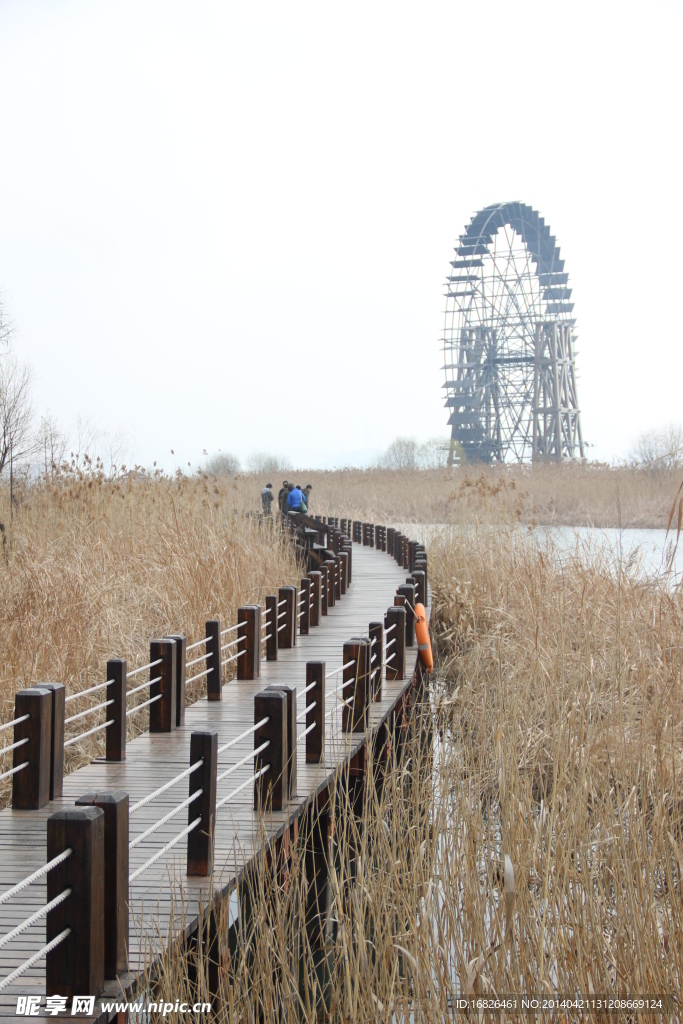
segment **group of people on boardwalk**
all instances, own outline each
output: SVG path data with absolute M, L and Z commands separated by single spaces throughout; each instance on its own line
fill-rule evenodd
M 281 514 L 285 516 L 290 512 L 296 512 L 307 513 L 310 508 L 310 496 L 313 486 L 309 484 L 304 488 L 284 479 L 283 485 L 278 494 L 278 506 Z M 271 515 L 274 498 L 274 493 L 270 482 L 261 491 L 262 508 L 265 515 Z

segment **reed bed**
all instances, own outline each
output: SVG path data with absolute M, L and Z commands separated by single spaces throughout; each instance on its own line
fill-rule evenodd
M 531 525 L 666 528 L 674 494 L 680 482 L 680 472 L 666 469 L 653 470 L 630 467 L 613 467 L 598 463 L 566 464 L 483 466 L 470 465 L 430 470 L 347 469 L 332 471 L 297 470 L 288 475 L 303 485 L 312 483 L 311 510 L 313 514 L 344 516 L 379 523 L 456 523 L 476 515 L 481 521 L 518 522 Z M 261 488 L 270 480 L 277 492 L 282 480 L 244 474 L 235 478 L 234 493 L 243 508 L 257 508 Z
M 8 494 L 0 492 L 6 544 L 0 566 L 0 711 L 2 722 L 12 717 L 14 692 L 42 681 L 64 682 L 68 695 L 105 680 L 107 658 L 126 657 L 130 670 L 149 661 L 149 640 L 172 632 L 185 633 L 189 644 L 205 635 L 205 620 L 216 617 L 233 624 L 239 604 L 262 601 L 267 593 L 300 577 L 294 550 L 279 531 L 279 524 L 264 523 L 235 509 L 231 485 L 203 478 L 109 481 L 94 475 L 20 487 L 14 512 L 10 545 Z M 102 732 L 67 749 L 67 772 L 102 752 L 104 741 Z M 98 703 L 90 697 L 67 704 L 70 715 Z M 133 715 L 129 729 L 146 728 L 144 711 L 137 726 Z M 5 804 L 10 782 L 4 782 L 0 797 Z M 198 683 L 189 701 L 204 692 Z M 105 719 L 86 719 L 90 726 Z
M 330 887 L 319 892 L 320 926 L 301 927 L 316 884 L 310 856 L 314 836 L 303 826 L 287 865 L 261 857 L 242 886 L 242 917 L 231 931 L 224 915 L 219 928 L 220 991 L 217 1020 L 443 1021 L 453 1015 L 456 998 L 464 994 L 594 997 L 674 996 L 676 1009 L 660 1019 L 679 1020 L 683 955 L 683 796 L 681 600 L 663 588 L 642 584 L 631 567 L 604 560 L 598 551 L 556 552 L 548 541 L 543 548 L 519 531 L 468 527 L 432 538 L 429 555 L 438 671 L 401 749 L 395 749 L 381 787 L 369 775 L 362 796 L 342 774 L 334 792 L 335 838 L 329 865 Z M 171 954 L 149 989 L 169 1000 L 198 989 L 209 998 L 205 956 L 186 952 Z M 607 1019 L 586 1009 L 552 1012 L 545 1020 Z M 510 1010 L 470 1019 L 528 1020 Z

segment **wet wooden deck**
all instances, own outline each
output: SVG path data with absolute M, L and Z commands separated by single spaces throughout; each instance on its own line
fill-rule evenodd
M 90 791 L 123 790 L 129 793 L 131 805 L 169 780 L 189 765 L 190 735 L 195 730 L 217 730 L 219 748 L 253 724 L 254 694 L 274 682 L 296 684 L 299 715 L 305 707 L 304 693 L 307 660 L 326 661 L 326 710 L 331 710 L 338 698 L 334 691 L 341 682 L 341 674 L 329 676 L 342 662 L 342 645 L 353 636 L 367 635 L 368 622 L 381 619 L 407 573 L 388 554 L 354 543 L 352 585 L 308 636 L 298 636 L 295 648 L 278 651 L 278 662 L 263 662 L 260 680 L 225 682 L 221 702 L 209 702 L 204 698 L 187 707 L 185 725 L 170 734 L 144 734 L 129 742 L 125 761 L 118 763 L 97 760 L 65 777 L 63 797 L 38 811 L 0 811 L 0 894 L 46 863 L 46 821 L 50 814 Z M 160 948 L 160 937 L 169 937 L 169 917 L 174 902 L 176 913 L 181 898 L 185 908 L 185 929 L 195 931 L 201 906 L 208 902 L 210 884 L 222 895 L 227 895 L 253 856 L 264 835 L 276 838 L 330 782 L 334 772 L 364 745 L 366 735 L 341 733 L 341 708 L 327 721 L 325 764 L 305 764 L 305 740 L 298 744 L 297 793 L 286 809 L 259 820 L 253 809 L 253 789 L 249 785 L 217 812 L 213 879 L 186 877 L 185 839 L 131 883 L 129 968 L 134 975 L 142 970 L 151 950 Z M 0 994 L 0 1018 L 16 1017 L 17 995 L 42 995 L 39 1018 L 56 1019 L 45 1015 L 45 963 L 44 958 Z M 0 907 L 0 937 L 46 904 L 46 886 L 44 877 Z M 0 980 L 46 944 L 44 918 L 0 950 Z M 382 683 L 382 696 L 371 707 L 370 723 L 372 731 L 385 720 L 410 684 L 416 661 L 417 648 L 406 648 L 406 680 Z M 131 840 L 187 797 L 186 779 L 130 817 Z M 184 810 L 130 852 L 130 874 L 183 829 L 188 821 Z M 217 801 L 254 775 L 251 758 L 218 786 Z M 219 756 L 218 774 L 254 749 L 251 734 Z M 108 981 L 105 996 L 120 997 L 121 989 L 117 983 Z

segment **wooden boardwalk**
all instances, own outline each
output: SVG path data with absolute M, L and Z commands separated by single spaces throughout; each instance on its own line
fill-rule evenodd
M 381 619 L 407 573 L 389 554 L 354 543 L 352 585 L 308 636 L 298 636 L 295 648 L 279 651 L 277 662 L 263 662 L 260 680 L 225 682 L 220 703 L 201 699 L 187 707 L 185 725 L 170 733 L 146 733 L 129 742 L 125 762 L 97 760 L 65 777 L 63 797 L 34 812 L 6 809 L 0 812 L 0 894 L 46 863 L 46 821 L 55 810 L 71 805 L 86 792 L 120 790 L 129 793 L 131 805 L 173 778 L 190 764 L 190 733 L 199 730 L 217 731 L 219 748 L 254 724 L 254 694 L 273 682 L 296 685 L 299 716 L 305 708 L 306 661 L 326 661 L 326 709 L 339 708 L 326 722 L 326 763 L 313 766 L 305 763 L 305 740 L 298 744 L 297 793 L 285 811 L 272 813 L 260 821 L 253 809 L 253 787 L 249 785 L 217 811 L 213 878 L 187 878 L 185 839 L 130 884 L 130 973 L 142 971 L 151 949 L 160 949 L 160 937 L 169 937 L 169 916 L 174 900 L 176 913 L 181 899 L 185 908 L 185 927 L 189 934 L 196 929 L 201 906 L 207 906 L 211 887 L 225 897 L 249 864 L 264 834 L 277 838 L 331 780 L 335 771 L 363 746 L 366 735 L 341 733 L 341 709 L 335 689 L 341 684 L 342 674 L 329 675 L 342 664 L 342 644 L 354 636 L 367 635 L 369 621 Z M 47 903 L 45 877 L 0 906 L 0 938 Z M 40 961 L 0 994 L 0 1017 L 16 1017 L 17 995 L 42 995 L 39 1018 L 56 1019 L 45 1015 L 45 960 Z M 46 944 L 44 918 L 0 950 L 0 980 Z M 129 817 L 131 841 L 187 797 L 187 778 Z M 373 731 L 385 720 L 411 683 L 418 649 L 406 648 L 406 679 L 382 683 L 382 697 L 371 706 L 370 727 Z M 129 852 L 131 874 L 186 826 L 188 810 L 184 810 Z M 252 758 L 218 785 L 217 801 L 253 777 Z M 251 733 L 219 757 L 218 774 L 254 750 Z M 104 998 L 121 996 L 117 982 L 107 982 Z

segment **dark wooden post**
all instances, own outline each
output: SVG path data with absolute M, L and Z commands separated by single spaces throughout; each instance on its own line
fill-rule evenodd
M 339 560 L 340 584 L 340 596 L 345 595 L 347 587 L 348 559 L 347 551 L 341 550 L 338 556 Z
M 299 621 L 299 629 L 300 635 L 308 635 L 310 631 L 311 606 L 311 597 L 312 583 L 309 577 L 303 577 L 300 581 L 300 588 L 299 609 L 297 613 Z
M 362 525 L 360 521 L 353 521 L 353 541 L 357 543 L 362 543 L 362 538 L 361 533 Z
M 406 608 L 406 646 L 410 647 L 414 646 L 414 640 L 415 632 L 414 628 L 415 622 L 414 608 L 415 600 L 415 590 L 414 585 L 406 583 L 401 585 L 397 588 L 397 596 L 405 598 L 407 602 L 405 606 Z
M 49 872 L 47 878 L 47 902 L 52 901 L 66 889 L 71 889 L 70 895 L 47 914 L 46 937 L 48 943 L 68 928 L 71 932 L 46 958 L 46 994 L 66 996 L 68 1000 L 80 994 L 98 995 L 104 986 L 104 830 L 105 814 L 100 807 L 88 806 L 60 810 L 49 816 L 47 824 L 47 860 L 51 861 L 70 847 L 72 854 Z
M 261 609 L 260 605 L 253 604 L 239 607 L 237 613 L 238 624 L 237 637 L 246 639 L 236 645 L 236 650 L 230 649 L 230 654 L 239 653 L 237 660 L 237 679 L 251 680 L 260 678 L 261 672 Z
M 265 631 L 266 637 L 266 661 L 277 661 L 278 641 L 278 608 L 277 610 L 278 598 L 276 595 L 268 595 L 266 598 L 266 615 L 267 627 Z
M 371 692 L 373 700 L 381 700 L 382 686 L 383 656 L 384 628 L 382 622 L 373 621 L 369 625 L 369 638 L 371 646 L 371 653 L 370 657 L 371 665 Z
M 185 724 L 186 688 L 186 636 L 179 634 L 169 635 L 164 639 L 174 640 L 176 644 L 176 726 L 179 727 Z
M 296 616 L 297 588 L 293 586 L 280 587 L 278 593 L 278 605 L 284 600 L 285 604 L 278 609 L 278 647 L 285 649 L 289 649 L 296 645 Z M 280 617 L 284 612 L 284 618 Z
M 207 687 L 207 700 L 212 701 L 218 701 L 222 699 L 221 649 L 220 620 L 206 620 L 206 644 L 205 648 L 206 658 L 206 669 L 213 669 L 206 675 Z
M 415 599 L 416 603 L 421 603 L 426 606 L 425 579 L 424 571 L 421 569 L 414 569 L 411 577 L 406 582 L 413 582 L 415 587 Z
M 316 727 L 309 732 L 306 737 L 306 763 L 322 763 L 325 759 L 325 662 L 319 661 L 311 661 L 306 663 L 306 686 L 316 683 L 313 689 L 304 695 L 305 706 L 308 707 L 315 702 L 315 707 L 307 713 L 305 723 L 307 728 L 315 722 Z
M 321 574 L 321 616 L 327 616 L 328 612 L 328 603 L 329 585 L 328 578 L 329 572 L 327 563 L 323 562 L 320 566 L 319 570 Z
M 125 759 L 126 753 L 126 701 L 127 679 L 127 663 L 125 659 L 110 659 L 107 663 L 107 678 L 109 682 L 105 692 L 108 700 L 113 699 L 114 703 L 108 707 L 108 719 L 113 719 L 112 724 L 105 730 L 106 740 L 106 761 L 121 761 Z
M 409 542 L 408 538 L 405 538 L 403 548 L 403 568 L 407 570 L 409 569 Z
M 425 596 L 426 598 L 428 583 L 428 573 L 426 556 L 421 554 L 416 557 L 413 572 L 418 571 L 424 572 L 424 580 Z
M 287 748 L 288 756 L 284 767 L 287 781 L 286 789 L 288 801 L 296 795 L 297 786 L 297 710 L 296 687 L 289 684 L 272 684 L 265 689 L 270 690 L 279 690 L 285 694 L 287 698 Z
M 190 765 L 203 761 L 202 765 L 189 775 L 189 797 L 201 789 L 203 794 L 188 806 L 188 826 L 201 815 L 201 822 L 187 835 L 187 876 L 209 876 L 213 868 L 213 848 L 215 829 L 216 805 L 217 752 L 218 736 L 216 732 L 200 731 L 191 733 L 190 756 Z
M 13 750 L 13 767 L 17 768 L 27 762 L 26 766 L 12 775 L 12 808 L 37 810 L 49 802 L 51 767 L 52 695 L 48 690 L 32 687 L 15 693 L 15 719 L 28 715 L 28 719 L 14 725 L 14 742 L 29 740 Z
M 348 520 L 345 518 L 340 518 L 340 527 L 342 534 L 347 535 L 348 531 Z
M 351 585 L 352 579 L 352 543 L 347 539 L 344 543 L 341 550 L 346 553 L 348 562 L 347 569 L 347 577 L 346 582 L 347 588 Z
M 287 739 L 287 698 L 285 693 L 279 690 L 265 690 L 255 695 L 254 716 L 255 724 L 267 718 L 267 722 L 254 732 L 254 750 L 268 740 L 269 746 L 255 757 L 254 770 L 255 774 L 269 765 L 270 769 L 254 783 L 254 809 L 266 809 L 267 805 L 274 811 L 282 810 L 286 806 L 287 800 L 286 796 L 287 780 L 285 767 L 288 758 Z
M 393 527 L 387 527 L 386 532 L 386 550 L 388 554 L 393 554 L 394 534 L 395 531 Z
M 386 526 L 382 526 L 381 547 L 382 552 L 386 553 L 387 549 L 387 530 Z
M 52 701 L 51 724 L 50 761 L 50 791 L 49 800 L 63 796 L 64 739 L 65 701 L 65 686 L 60 683 L 40 683 L 39 688 L 44 689 L 51 693 Z
M 364 638 L 354 638 L 343 645 L 343 664 L 355 662 L 343 671 L 343 682 L 349 684 L 340 692 L 344 701 L 352 697 L 352 702 L 344 705 L 342 712 L 342 728 L 344 732 L 364 731 L 367 725 L 370 693 L 370 641 Z
M 328 609 L 335 606 L 336 600 L 335 596 L 336 592 L 336 564 L 334 560 L 334 556 L 330 555 L 326 561 L 325 564 L 327 568 L 327 607 Z
M 408 542 L 408 566 L 409 572 L 413 572 L 412 571 L 414 565 L 415 549 L 417 542 L 412 540 Z
M 389 608 L 385 617 L 385 625 L 387 646 L 386 663 L 386 680 L 403 680 L 405 676 L 405 634 L 406 612 L 405 607 L 394 607 Z M 395 624 L 396 628 L 390 629 Z
M 320 623 L 320 619 L 322 612 L 321 593 L 322 573 L 316 569 L 307 574 L 311 582 L 310 601 L 310 627 L 317 627 Z
M 149 722 L 149 733 L 170 732 L 176 728 L 176 645 L 174 640 L 160 639 L 151 641 L 150 648 L 150 663 L 161 658 L 161 664 L 153 666 L 150 670 L 151 678 L 161 677 L 158 682 L 153 683 L 150 687 L 150 698 L 161 694 L 161 700 L 156 701 L 149 706 L 150 717 Z
M 88 793 L 77 799 L 76 806 L 96 806 L 104 812 L 104 978 L 110 980 L 128 970 L 129 921 L 129 795 L 122 791 Z

